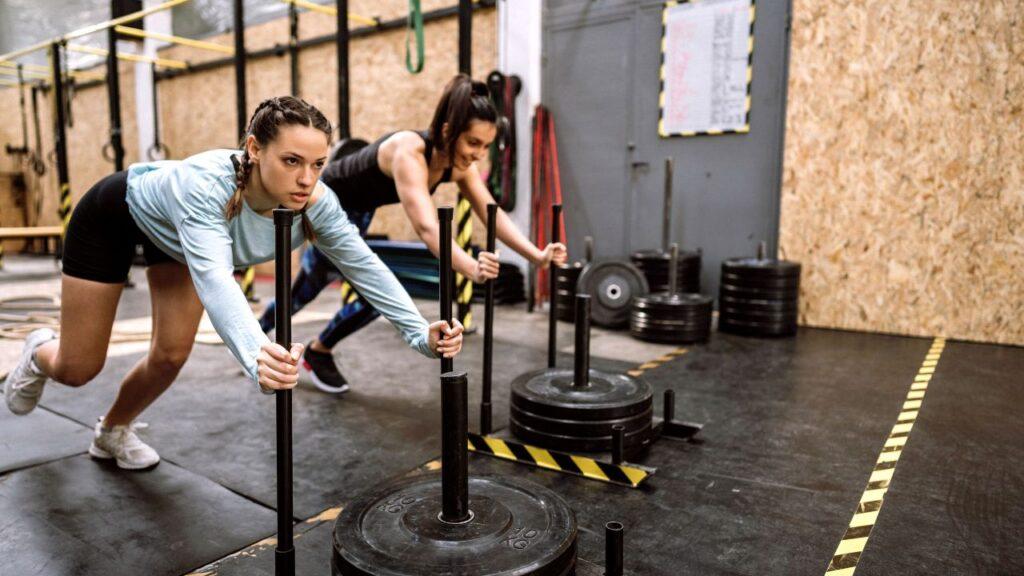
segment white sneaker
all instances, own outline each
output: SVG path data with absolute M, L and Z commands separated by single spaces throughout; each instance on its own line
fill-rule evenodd
M 31 332 L 26 338 L 19 362 L 10 372 L 4 382 L 4 394 L 7 405 L 11 412 L 17 415 L 24 415 L 30 413 L 38 404 L 48 377 L 40 371 L 33 361 L 33 354 L 38 346 L 55 338 L 55 333 L 50 328 L 42 328 Z
M 108 429 L 103 426 L 101 417 L 95 427 L 94 439 L 89 449 L 89 455 L 100 460 L 115 459 L 119 468 L 130 470 L 141 470 L 155 467 L 160 461 L 160 457 L 154 449 L 141 441 L 135 431 L 147 427 L 145 423 L 133 423 L 129 425 L 114 426 Z

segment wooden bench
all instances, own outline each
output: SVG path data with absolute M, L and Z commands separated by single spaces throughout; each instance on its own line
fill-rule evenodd
M 3 268 L 3 240 L 8 239 L 42 239 L 46 241 L 46 250 L 50 250 L 50 239 L 58 241 L 62 235 L 62 226 L 56 226 L 22 227 L 0 227 L 0 268 Z

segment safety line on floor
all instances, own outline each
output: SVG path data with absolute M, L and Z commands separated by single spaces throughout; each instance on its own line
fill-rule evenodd
M 852 519 L 825 572 L 825 576 L 853 576 L 872 529 L 877 520 L 886 493 L 893 477 L 897 463 L 918 415 L 929 384 L 945 346 L 945 338 L 937 337 L 934 341 L 911 385 L 896 422 L 885 442 Z
M 673 360 L 682 355 L 686 354 L 689 351 L 685 348 L 677 348 L 677 349 L 667 353 L 660 357 L 640 364 L 637 368 L 627 371 L 628 375 L 635 377 L 642 375 L 646 371 L 655 368 Z
M 631 464 L 613 464 L 578 455 L 554 451 L 502 439 L 468 433 L 469 450 L 494 457 L 605 482 L 636 488 L 654 473 L 653 469 Z

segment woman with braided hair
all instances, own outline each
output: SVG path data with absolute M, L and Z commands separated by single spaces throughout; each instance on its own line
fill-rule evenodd
M 418 236 L 436 257 L 439 253 L 439 232 L 431 196 L 442 182 L 454 181 L 481 220 L 486 222 L 486 205 L 494 201 L 477 166 L 498 132 L 498 114 L 485 85 L 461 73 L 448 83 L 435 109 L 430 128 L 425 131 L 404 130 L 386 134 L 373 143 L 349 155 L 331 159 L 320 177 L 337 195 L 342 208 L 364 235 L 377 208 L 385 205 L 400 204 Z M 310 342 L 299 365 L 300 378 L 329 393 L 344 393 L 350 386 L 335 364 L 331 349 L 343 339 L 372 321 L 379 313 L 356 285 L 357 300 L 344 304 L 316 339 Z M 303 253 L 302 265 L 293 286 L 293 312 L 302 308 L 341 274 L 321 252 L 314 248 Z M 565 246 L 559 243 L 550 244 L 542 249 L 533 245 L 504 212 L 499 211 L 496 226 L 497 238 L 510 248 L 540 267 L 565 263 L 567 256 Z M 499 266 L 496 254 L 481 252 L 476 260 L 453 241 L 452 251 L 453 269 L 477 283 L 497 277 Z M 275 304 L 271 302 L 259 321 L 265 332 L 273 329 Z
M 72 215 L 64 244 L 60 338 L 47 328 L 34 331 L 26 339 L 21 358 L 3 383 L 7 405 L 14 414 L 27 414 L 36 407 L 48 378 L 72 387 L 84 386 L 102 370 L 118 303 L 137 245 L 143 245 L 152 303 L 153 328 L 150 352 L 129 371 L 109 412 L 97 422 L 90 454 L 98 459 L 115 459 L 121 469 L 146 469 L 159 463 L 159 455 L 137 437 L 131 422 L 171 384 L 189 355 L 204 307 L 229 350 L 264 393 L 295 387 L 302 344 L 292 344 L 290 351 L 270 341 L 258 325 L 232 273 L 235 269 L 274 259 L 273 209 L 282 206 L 299 212 L 291 241 L 297 247 L 307 238 L 396 326 L 409 346 L 424 355 L 454 357 L 462 347 L 461 325 L 442 322 L 427 324 L 397 280 L 367 246 L 340 207 L 336 195 L 317 179 L 327 159 L 331 125 L 317 109 L 296 97 L 281 97 L 262 101 L 251 118 L 242 150 L 212 150 L 181 160 L 135 164 L 100 181 L 84 195 Z

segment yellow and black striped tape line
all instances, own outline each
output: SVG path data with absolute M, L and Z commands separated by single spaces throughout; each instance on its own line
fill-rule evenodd
M 342 306 L 348 305 L 358 300 L 358 294 L 352 287 L 348 281 L 343 280 L 340 291 L 341 295 Z
M 826 570 L 825 576 L 853 576 L 861 555 L 867 544 L 869 536 L 882 507 L 884 496 L 890 485 L 899 459 L 918 415 L 929 384 L 945 346 L 945 339 L 940 337 L 934 340 L 906 396 L 896 423 L 885 442 L 853 517 Z
M 636 488 L 654 473 L 654 469 L 630 464 L 612 464 L 576 455 L 544 449 L 497 438 L 468 433 L 469 450 L 499 458 L 596 480 Z
M 665 3 L 662 14 L 662 25 L 661 56 L 659 78 L 660 85 L 659 92 L 659 113 L 658 132 L 660 136 L 664 138 L 677 136 L 686 137 L 743 133 L 750 133 L 750 116 L 752 99 L 751 95 L 754 41 L 754 28 L 756 13 L 756 0 L 750 0 L 749 19 L 749 27 L 746 80 L 745 113 L 744 125 L 734 129 L 714 129 L 703 131 L 667 132 L 664 125 L 666 100 L 665 82 L 667 73 L 666 66 L 667 34 L 669 14 L 672 9 L 684 4 L 697 4 L 700 0 L 670 0 Z
M 455 217 L 457 224 L 456 244 L 466 252 L 470 252 L 472 236 L 472 214 L 470 202 L 465 197 L 460 195 L 456 207 Z M 456 301 L 458 305 L 458 318 L 465 328 L 470 328 L 472 322 L 471 305 L 473 290 L 473 284 L 469 279 L 457 273 L 456 278 Z
M 69 184 L 67 183 L 62 183 L 60 187 L 60 206 L 58 211 L 62 224 L 62 231 L 61 238 L 63 239 L 69 224 L 72 212 L 72 203 Z
M 635 377 L 641 376 L 646 371 L 655 368 L 673 360 L 687 353 L 689 351 L 685 348 L 679 348 L 654 359 L 640 364 L 637 368 L 627 371 L 628 375 Z
M 249 266 L 243 274 L 241 285 L 245 297 L 249 300 L 253 300 L 254 296 L 255 267 Z

